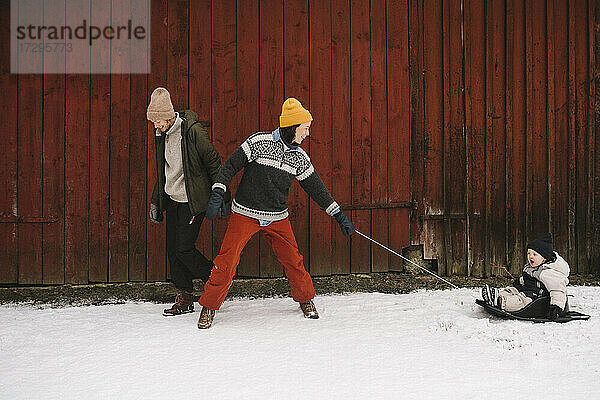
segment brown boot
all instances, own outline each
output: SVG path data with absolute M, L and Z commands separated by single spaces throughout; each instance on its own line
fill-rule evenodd
M 315 306 L 312 300 L 308 300 L 310 301 L 304 303 L 300 303 L 300 307 L 303 312 L 305 318 L 315 319 L 319 319 L 319 315 Z
M 172 307 L 163 311 L 163 316 L 174 316 L 194 312 L 194 304 L 195 298 L 192 293 L 178 290 L 175 300 L 175 302 Z
M 205 307 L 202 307 L 202 308 L 198 322 L 198 328 L 201 329 L 207 329 L 211 327 L 214 318 L 215 312 L 215 310 L 211 310 Z

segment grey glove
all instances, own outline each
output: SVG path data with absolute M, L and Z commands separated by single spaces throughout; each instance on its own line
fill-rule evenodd
M 159 207 L 151 202 L 150 206 L 150 210 L 149 214 L 150 220 L 154 223 L 158 224 L 159 223 L 163 220 L 163 216 L 162 212 L 159 211 Z
M 334 217 L 338 223 L 342 232 L 344 236 L 349 236 L 353 234 L 356 230 L 353 224 L 348 218 L 341 210 L 334 215 Z

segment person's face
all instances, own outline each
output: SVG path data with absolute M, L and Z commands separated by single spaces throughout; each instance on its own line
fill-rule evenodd
M 152 121 L 154 128 L 158 129 L 162 132 L 166 132 L 168 130 L 169 126 L 169 121 L 165 120 L 160 120 L 156 121 Z
M 542 264 L 545 260 L 544 257 L 535 251 L 531 249 L 527 249 L 527 258 L 529 263 L 531 267 L 537 267 Z
M 309 130 L 311 123 L 311 121 L 300 124 L 296 129 L 294 139 L 293 138 L 293 143 L 300 145 L 305 138 L 309 136 Z

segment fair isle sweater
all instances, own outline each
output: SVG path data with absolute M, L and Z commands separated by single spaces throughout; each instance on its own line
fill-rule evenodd
M 232 211 L 245 216 L 263 221 L 278 221 L 289 217 L 288 208 L 286 203 L 292 183 L 296 178 L 300 185 L 317 204 L 331 216 L 339 211 L 339 206 L 334 200 L 319 176 L 314 169 L 309 157 L 301 147 L 293 148 L 286 146 L 280 136 L 279 128 L 272 132 L 259 132 L 252 135 L 241 144 L 226 161 L 221 168 L 214 184 L 213 188 L 219 187 L 225 190 L 233 178 L 240 170 L 245 169 L 232 204 Z

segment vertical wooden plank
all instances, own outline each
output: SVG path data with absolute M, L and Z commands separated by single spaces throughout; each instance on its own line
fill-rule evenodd
M 590 30 L 590 46 L 591 50 L 590 59 L 590 65 L 595 66 L 591 69 L 590 73 L 593 78 L 592 83 L 592 93 L 591 100 L 594 101 L 592 109 L 594 112 L 591 119 L 592 127 L 592 138 L 594 145 L 594 164 L 593 168 L 594 180 L 594 185 L 593 189 L 594 197 L 593 214 L 594 221 L 593 225 L 594 229 L 591 244 L 600 243 L 600 2 L 590 2 L 590 14 L 589 18 Z M 597 275 L 600 273 L 600 246 L 592 245 L 592 249 L 590 257 L 591 272 Z
M 409 5 L 406 1 L 398 0 L 389 0 L 386 7 L 387 41 L 387 128 L 388 134 L 386 151 L 388 155 L 387 162 L 387 182 L 389 186 L 389 202 L 409 202 L 411 198 L 411 134 L 422 136 L 420 132 L 413 132 L 413 127 L 411 119 L 412 109 L 417 106 L 411 102 L 411 69 L 409 65 L 409 54 L 411 50 L 409 43 Z M 390 247 L 397 251 L 410 244 L 410 209 L 406 208 L 389 209 L 389 241 Z M 389 270 L 403 270 L 403 265 L 402 261 L 394 257 L 389 259 Z M 423 103 L 419 99 L 415 98 L 415 103 Z M 373 170 L 378 172 L 378 167 L 374 166 Z M 419 47 L 416 41 L 413 47 Z M 418 77 L 414 77 L 418 83 Z
M 566 259 L 570 265 L 572 273 L 577 273 L 577 268 L 576 217 L 577 210 L 576 205 L 577 186 L 576 149 L 576 139 L 575 135 L 576 123 L 576 105 L 575 76 L 576 72 L 575 63 L 575 27 L 576 23 L 575 16 L 575 1 L 569 1 L 569 22 L 568 35 L 569 47 L 569 66 L 568 71 L 569 97 L 568 101 L 569 137 L 568 155 L 569 163 L 569 207 L 568 211 L 569 219 L 569 252 Z
M 568 253 L 568 195 L 569 191 L 568 182 L 569 165 L 567 148 L 568 148 L 570 134 L 568 124 L 568 3 L 560 0 L 555 0 L 548 3 L 549 12 L 552 5 L 552 11 L 553 21 L 548 23 L 552 30 L 552 46 L 548 46 L 553 55 L 548 59 L 553 61 L 553 71 L 549 73 L 549 82 L 553 81 L 554 94 L 550 98 L 550 112 L 553 117 L 553 123 L 549 124 L 551 143 L 552 148 L 550 152 L 551 162 L 551 217 L 551 230 L 554 236 L 554 249 L 565 258 Z
M 446 94 L 444 136 L 445 160 L 444 164 L 445 194 L 445 212 L 450 214 L 445 230 L 448 265 L 448 274 L 467 275 L 466 244 L 466 218 L 462 218 L 466 213 L 466 172 L 464 117 L 464 91 L 463 74 L 462 23 L 461 0 L 455 0 L 444 2 L 447 13 L 444 23 L 446 33 L 444 45 L 447 61 L 447 73 L 445 77 Z
M 18 177 L 17 208 L 19 217 L 40 217 L 42 213 L 42 169 L 43 101 L 43 74 L 30 75 L 23 74 L 19 76 L 18 92 L 18 141 L 17 145 L 18 163 Z M 42 283 L 42 224 L 36 224 L 20 223 L 18 227 L 19 267 L 19 284 L 35 284 Z M 43 1 L 19 3 L 19 15 L 30 15 L 29 23 L 34 16 L 41 26 L 43 22 Z M 43 59 L 41 55 L 31 62 L 38 64 L 34 70 L 41 71 L 43 67 Z M 19 65 L 19 69 L 25 68 L 25 65 Z
M 332 114 L 332 141 L 335 145 L 335 151 L 333 151 L 332 188 L 332 193 L 337 202 L 343 207 L 351 204 L 351 189 L 352 185 L 351 174 L 352 131 L 351 118 L 351 90 L 350 83 L 351 77 L 350 62 L 350 7 L 349 0 L 332 0 L 332 109 L 337 111 Z M 333 232 L 333 249 L 332 274 L 342 274 L 351 272 L 350 262 L 351 248 L 349 239 L 343 236 L 338 227 L 334 225 Z M 353 220 L 353 215 L 346 211 L 349 218 Z
M 437 2 L 433 4 L 428 4 L 424 9 L 424 83 L 425 108 L 424 131 L 425 138 L 424 175 L 424 193 L 425 217 L 444 215 L 444 178 L 443 174 L 444 128 L 444 100 L 443 57 L 443 11 L 441 3 Z M 426 219 L 425 224 L 432 225 L 423 229 L 437 239 L 433 242 L 428 240 L 425 246 L 425 258 L 438 258 L 438 273 L 447 274 L 447 268 L 443 243 L 443 224 L 437 220 Z M 433 247 L 427 244 L 432 243 Z
M 523 2 L 515 1 L 508 1 L 507 6 L 507 66 L 507 83 L 506 87 L 507 123 L 506 127 L 507 133 L 506 155 L 507 165 L 507 246 L 509 250 L 507 266 L 512 274 L 517 274 L 521 272 L 525 257 L 526 197 L 525 193 L 526 187 L 525 167 L 526 153 L 526 109 L 525 104 L 526 98 L 525 75 L 525 7 Z
M 56 57 L 48 57 L 44 64 L 44 81 L 43 118 L 44 124 L 43 147 L 43 217 L 57 222 L 42 224 L 42 242 L 43 284 L 59 284 L 64 283 L 65 274 L 64 251 L 64 148 L 65 128 L 65 98 L 66 94 L 65 69 L 65 56 L 60 60 Z M 46 1 L 45 18 L 50 17 L 52 21 L 64 25 L 66 3 L 57 2 L 50 7 Z
M 283 7 L 283 27 L 284 38 L 283 42 L 284 78 L 284 98 L 291 97 L 297 98 L 307 109 L 312 110 L 310 100 L 309 47 L 308 0 L 283 0 Z M 288 202 L 291 224 L 300 252 L 303 256 L 306 268 L 310 271 L 309 234 L 309 216 L 320 209 L 313 202 L 309 203 L 309 197 L 296 182 L 290 187 Z M 310 157 L 313 139 L 320 134 L 313 129 L 312 137 L 301 145 Z M 312 113 L 316 120 L 313 125 L 323 121 L 321 114 Z M 285 40 L 289 37 L 294 40 Z
M 111 47 L 111 87 L 110 152 L 110 190 L 109 245 L 109 282 L 123 282 L 128 280 L 129 207 L 129 156 L 130 104 L 131 100 L 129 66 L 124 58 L 116 58 L 122 51 L 114 43 Z M 112 2 L 112 23 L 118 23 L 122 15 L 129 15 L 130 11 L 129 6 L 117 0 Z
M 186 0 L 169 0 L 168 5 L 168 56 L 166 61 L 167 65 L 167 80 L 168 86 L 166 86 L 170 93 L 173 105 L 176 110 L 180 110 L 187 109 L 189 104 L 188 80 L 189 62 L 188 46 L 189 16 L 190 1 Z
M 212 129 L 214 133 L 213 141 L 220 154 L 232 154 L 239 142 L 233 134 L 237 132 L 235 119 L 231 117 L 236 115 L 236 24 L 236 5 L 234 1 L 213 2 L 211 13 L 213 19 L 212 26 L 212 73 Z M 226 221 L 218 219 L 213 222 L 213 253 L 218 254 L 226 227 Z
M 481 2 L 467 2 L 465 6 L 465 66 L 466 94 L 465 98 L 467 145 L 468 232 L 469 238 L 468 254 L 470 275 L 479 277 L 484 275 L 484 271 L 486 256 L 485 231 L 485 222 L 484 215 L 486 210 L 485 201 L 486 174 L 485 165 L 485 143 L 486 133 L 485 106 L 486 102 L 485 91 L 486 80 L 485 47 L 486 40 L 485 21 L 485 8 Z
M 237 111 L 238 121 L 243 121 L 239 132 L 231 132 L 231 140 L 235 142 L 237 146 L 251 134 L 260 130 L 259 117 L 260 100 L 259 93 L 259 2 L 255 0 L 239 0 L 237 4 L 237 44 L 237 74 L 236 78 L 237 88 Z M 237 273 L 241 276 L 258 277 L 260 273 L 259 266 L 259 235 L 255 235 L 248 243 L 243 251 Z M 231 185 L 232 194 L 235 193 L 236 182 Z M 231 154 L 222 154 L 224 160 Z
M 527 58 L 529 64 L 527 69 L 528 91 L 527 103 L 528 109 L 528 137 L 527 148 L 533 150 L 528 153 L 528 172 L 530 185 L 529 200 L 529 210 L 528 214 L 530 221 L 529 229 L 532 236 L 536 236 L 548 230 L 548 214 L 549 208 L 547 154 L 548 150 L 547 143 L 547 94 L 546 81 L 547 77 L 546 36 L 546 8 L 545 1 L 539 0 L 526 3 L 528 41 Z
M 148 78 L 148 89 L 146 97 L 146 105 L 148 104 L 151 92 L 157 87 L 165 87 L 167 83 L 167 65 L 165 61 L 167 57 L 168 40 L 167 36 L 168 24 L 167 18 L 168 14 L 167 3 L 159 0 L 153 0 L 151 4 L 151 24 L 152 28 L 151 37 L 151 72 Z M 166 279 L 167 273 L 165 223 L 155 224 L 149 221 L 146 216 L 147 248 L 147 281 L 161 281 Z M 155 141 L 152 123 L 148 122 L 147 129 L 147 198 L 146 207 L 149 207 L 153 190 L 157 177 L 157 167 Z
M 371 94 L 370 57 L 371 35 L 369 15 L 370 11 L 368 2 L 352 2 L 350 9 L 350 23 L 351 35 L 350 39 L 351 63 L 352 129 L 352 156 L 351 160 L 352 184 L 352 204 L 360 206 L 369 205 L 371 201 L 371 156 L 372 152 L 371 131 L 371 109 L 372 101 Z M 358 273 L 370 272 L 370 242 L 361 237 L 357 236 L 352 238 L 351 272 Z M 352 219 L 357 229 L 367 235 L 372 236 L 370 210 L 358 210 L 352 212 Z
M 505 183 L 505 150 L 506 146 L 505 135 L 505 115 L 506 111 L 505 102 L 505 60 L 504 56 L 505 48 L 505 25 L 504 2 L 500 0 L 495 0 L 488 4 L 486 16 L 487 20 L 487 42 L 486 113 L 487 117 L 486 164 L 487 189 L 486 194 L 486 231 L 488 254 L 486 276 L 496 273 L 494 266 L 502 266 L 506 265 L 505 246 L 506 242 Z M 547 172 L 547 167 L 543 170 Z
M 210 122 L 212 109 L 211 96 L 211 33 L 211 0 L 206 0 L 190 3 L 189 66 L 189 87 L 190 109 L 196 112 L 199 116 L 199 120 Z M 209 259 L 213 259 L 213 224 L 205 220 L 202 224 L 199 236 L 196 242 L 196 247 Z M 213 139 L 217 136 L 224 136 L 228 137 L 234 133 L 230 132 L 215 132 L 210 128 L 206 128 Z M 226 156 L 222 149 L 218 149 L 223 163 Z M 220 245 L 220 239 L 215 239 Z M 218 252 L 219 246 L 214 250 Z M 216 220 L 220 224 L 224 222 Z
M 409 0 L 409 27 L 410 93 L 410 194 L 417 207 L 411 211 L 410 237 L 411 245 L 422 245 L 424 239 L 423 218 L 425 214 L 424 201 L 424 144 L 424 91 L 423 72 L 425 68 L 424 61 L 424 35 L 423 31 L 424 21 L 423 10 L 424 6 L 422 0 Z
M 332 46 L 331 39 L 332 35 L 331 2 L 325 1 L 311 3 L 310 12 L 310 57 L 310 109 L 314 119 L 311 128 L 311 134 L 309 139 L 311 159 L 315 169 L 328 189 L 332 189 L 332 155 L 334 150 L 332 140 Z M 333 229 L 338 227 L 332 225 L 334 220 L 314 203 L 310 201 L 310 275 L 330 275 L 332 270 L 332 247 Z
M 260 123 L 261 130 L 270 131 L 278 126 L 281 107 L 284 100 L 284 50 L 283 46 L 284 30 L 284 13 L 282 1 L 277 0 L 261 0 L 259 7 L 260 46 L 259 50 L 260 114 Z M 282 268 L 276 259 L 270 246 L 262 237 L 258 238 L 260 242 L 260 277 L 274 277 L 283 275 Z M 290 220 L 295 219 L 295 210 L 290 209 Z M 298 99 L 307 103 L 304 99 Z
M 89 46 L 83 41 L 73 41 L 73 53 L 75 57 L 67 58 L 66 95 L 65 148 L 65 238 L 66 245 L 65 256 L 65 283 L 87 283 L 89 268 L 88 248 L 89 174 L 89 117 L 90 113 L 89 92 L 89 76 L 70 72 L 75 71 L 89 70 L 89 58 L 82 55 L 89 54 Z M 73 26 L 78 23 L 82 15 L 90 15 L 90 5 L 79 4 L 67 7 L 66 24 Z
M 591 192 L 589 159 L 590 155 L 590 138 L 588 126 L 589 120 L 588 115 L 589 111 L 589 73 L 587 11 L 587 1 L 577 1 L 575 8 L 575 54 L 575 88 L 576 104 L 575 127 L 577 170 L 576 226 L 577 232 L 576 238 L 577 248 L 577 273 L 589 273 L 589 245 L 590 199 Z
M 387 79 L 386 75 L 387 59 L 387 35 L 386 3 L 382 2 L 371 2 L 370 9 L 371 41 L 370 67 L 371 71 L 371 93 L 372 97 L 371 112 L 371 178 L 372 186 L 370 202 L 374 204 L 380 204 L 387 203 L 389 198 L 388 189 L 388 174 L 382 172 L 388 170 L 388 146 Z M 389 210 L 374 208 L 372 212 L 372 233 L 374 238 L 384 244 L 389 246 Z M 372 272 L 387 272 L 389 268 L 389 257 L 390 253 L 378 246 L 371 246 Z
M 10 64 L 7 60 L 11 58 L 10 40 L 0 40 L 0 55 L 5 62 L 0 64 L 0 85 L 3 89 L 3 94 L 0 98 L 0 110 L 15 110 L 11 117 L 6 119 L 3 128 L 3 144 L 8 151 L 0 158 L 0 184 L 3 189 L 0 193 L 0 219 L 15 220 L 17 216 L 17 187 L 18 153 L 17 149 L 18 137 L 17 125 L 18 101 L 18 75 L 10 73 Z M 0 223 L 0 243 L 4 244 L 0 248 L 0 283 L 16 284 L 18 280 L 17 258 L 18 254 L 17 243 L 17 223 Z M 0 37 L 5 38 L 10 37 L 10 28 L 11 10 L 9 6 L 0 7 Z
M 146 185 L 140 184 L 146 180 L 147 162 L 147 123 L 145 118 L 147 106 L 144 97 L 138 97 L 137 94 L 147 94 L 147 74 L 131 74 L 130 81 L 130 91 L 133 95 L 130 108 L 129 151 L 129 249 L 128 259 L 129 263 L 128 277 L 129 281 L 146 281 L 146 225 L 148 216 L 146 200 L 147 196 Z M 131 1 L 131 15 L 140 25 L 150 26 L 147 20 L 150 16 L 142 3 Z M 144 61 L 148 58 L 146 54 L 140 54 L 140 50 L 136 50 L 135 57 L 132 53 L 132 58 L 143 57 Z M 133 70 L 133 63 L 139 60 L 132 59 L 129 67 Z

